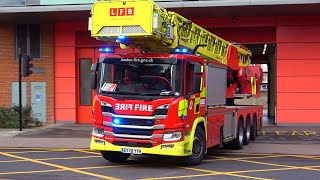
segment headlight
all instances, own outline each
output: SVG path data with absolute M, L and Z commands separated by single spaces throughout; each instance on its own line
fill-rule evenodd
M 109 103 L 102 101 L 101 102 L 101 106 L 104 106 L 111 107 L 113 106 Z
M 93 127 L 92 135 L 98 137 L 102 137 L 100 138 L 104 137 L 104 129 L 95 127 Z
M 154 112 L 153 116 L 154 115 L 167 115 L 168 111 L 168 109 L 170 106 L 170 104 L 165 104 L 158 106 Z
M 159 106 L 155 109 L 168 109 L 170 106 L 170 104 L 164 104 Z
M 163 135 L 163 140 L 166 141 L 175 141 L 181 139 L 181 133 L 180 131 L 178 132 L 168 132 Z

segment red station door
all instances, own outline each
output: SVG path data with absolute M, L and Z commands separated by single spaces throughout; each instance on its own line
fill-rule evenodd
M 100 53 L 97 48 L 78 48 L 77 51 L 77 65 L 76 63 L 77 69 L 77 119 L 77 123 L 92 123 L 92 102 L 94 95 L 94 94 L 91 89 L 90 77 L 91 69 L 91 64 L 97 62 L 99 57 Z

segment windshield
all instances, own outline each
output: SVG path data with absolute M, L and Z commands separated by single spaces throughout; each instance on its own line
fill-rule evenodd
M 180 96 L 182 93 L 183 74 L 182 61 L 176 61 L 176 63 L 164 63 L 165 59 L 164 62 L 158 61 L 155 63 L 126 63 L 117 61 L 107 62 L 102 63 L 100 71 L 101 72 L 99 93 L 106 94 L 128 95 L 151 96 Z

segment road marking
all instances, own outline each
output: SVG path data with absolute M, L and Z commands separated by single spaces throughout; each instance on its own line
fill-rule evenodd
M 252 157 L 243 157 L 237 158 L 239 157 L 235 158 L 221 157 L 212 156 L 208 156 L 208 157 L 212 157 L 212 159 L 207 159 L 202 161 L 207 162 L 215 161 L 226 160 L 234 160 L 249 159 L 258 159 L 269 158 L 284 157 L 289 157 L 286 155 L 271 155 L 269 156 L 262 156 L 256 157 L 258 156 Z
M 14 152 L 16 151 L 11 152 L 7 152 L 5 153 L 14 154 L 18 154 L 33 153 L 39 153 L 54 152 L 66 152 L 62 150 L 61 151 L 55 150 L 51 150 L 53 151 L 24 151 Z
M 57 169 L 55 170 L 39 170 L 29 171 L 13 172 L 1 172 L 0 175 L 4 175 L 21 174 L 29 174 L 38 173 L 53 172 L 57 172 L 66 171 L 68 170 L 61 169 Z M 73 169 L 83 170 L 87 170 L 103 168 L 112 168 L 123 167 L 134 166 L 132 165 L 115 165 L 111 166 L 95 166 L 89 167 L 75 168 Z
M 0 161 L 0 163 L 6 163 L 19 162 L 29 162 L 25 160 L 2 160 L 4 161 Z
M 246 173 L 259 172 L 263 172 L 274 171 L 278 171 L 287 170 L 298 169 L 295 167 L 290 167 L 286 168 L 280 168 L 266 169 L 250 170 L 235 171 L 231 171 L 227 173 L 237 173 L 235 174 L 242 173 Z
M 310 135 L 317 136 L 317 132 L 311 131 L 304 131 L 304 134 L 308 136 Z
M 286 134 L 285 133 L 289 132 L 287 131 L 276 131 L 276 135 L 278 136 L 282 136 Z
M 227 172 L 230 173 L 248 173 L 257 172 L 261 172 L 276 171 L 289 170 L 293 170 L 300 169 L 300 167 L 296 168 L 298 167 L 290 167 L 286 168 L 278 168 L 268 169 L 252 170 L 235 171 L 233 171 Z M 305 166 L 308 168 L 315 168 L 320 167 L 320 166 Z
M 293 131 L 291 135 L 293 136 L 300 135 L 298 136 L 303 136 L 305 134 L 303 134 L 298 131 Z
M 41 170 L 29 171 L 13 172 L 1 172 L 0 175 L 7 175 L 22 174 L 29 174 L 38 173 L 53 172 L 57 172 L 66 171 L 62 169 L 56 169 L 54 170 Z
M 75 169 L 84 170 L 99 169 L 102 168 L 111 168 L 126 167 L 130 167 L 135 165 L 131 165 L 125 164 L 123 165 L 114 165 L 100 166 L 95 166 L 87 167 L 77 168 Z
M 297 155 L 290 155 L 290 157 L 302 158 L 307 159 L 320 160 L 320 157 L 316 156 L 311 156 Z
M 244 162 L 256 164 L 259 164 L 272 166 L 285 167 L 289 167 L 287 168 L 291 167 L 293 168 L 302 169 L 316 171 L 320 171 L 319 169 L 307 168 L 309 167 L 295 166 L 288 165 L 276 164 L 270 163 L 260 162 L 247 160 L 243 160 L 231 159 L 230 157 L 230 160 Z
M 137 179 L 140 180 L 155 180 L 168 179 L 172 179 L 187 178 L 198 177 L 209 176 L 213 176 L 218 174 L 214 174 L 210 173 L 208 174 L 201 174 L 193 175 L 177 176 L 173 176 L 163 177 L 151 178 L 147 178 Z
M 101 153 L 84 150 L 76 149 L 73 151 L 80 152 L 90 154 L 101 155 Z
M 265 180 L 269 180 L 271 179 L 263 178 L 255 177 L 251 176 L 241 175 L 225 172 L 222 172 L 207 170 L 195 168 L 185 167 L 178 167 L 180 168 L 187 169 L 191 170 L 204 172 L 211 173 L 215 175 L 225 175 L 238 177 L 250 179 Z
M 48 158 L 34 159 L 37 160 L 45 161 L 56 160 L 67 160 L 78 159 L 93 158 L 99 158 L 102 156 L 74 156 L 76 157 L 72 157 L 58 158 Z
M 246 155 L 255 156 L 267 156 L 274 155 L 274 156 L 281 155 L 279 156 L 284 155 L 289 155 L 287 154 L 272 154 L 268 153 L 270 154 L 256 153 L 247 153 L 231 152 L 215 152 L 215 154 L 220 155 L 239 155 L 248 156 Z
M 78 159 L 93 158 L 99 158 L 102 156 L 76 156 L 72 157 L 58 158 L 38 158 L 33 160 L 37 160 L 44 161 L 55 160 L 63 160 Z M 0 161 L 0 163 L 5 163 L 20 162 L 29 162 L 25 160 L 7 160 L 5 161 Z
M 64 166 L 51 163 L 44 162 L 42 161 L 36 160 L 29 158 L 19 156 L 2 152 L 0 152 L 0 154 L 9 157 L 13 157 L 13 158 L 25 160 L 35 163 L 49 166 L 61 169 L 78 173 L 83 174 L 90 176 L 97 177 L 104 179 L 117 179 L 117 178 L 101 175 L 79 170 L 79 169 L 72 168 Z

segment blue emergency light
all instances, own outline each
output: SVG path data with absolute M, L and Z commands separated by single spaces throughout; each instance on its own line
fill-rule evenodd
M 99 52 L 110 53 L 112 53 L 112 49 L 110 48 L 99 48 Z
M 116 118 L 113 119 L 113 124 L 118 124 L 116 125 L 120 124 L 120 119 Z
M 123 35 L 118 35 L 118 39 L 120 40 L 124 40 L 125 38 L 125 36 Z
M 177 48 L 176 50 L 175 48 L 175 53 L 184 54 L 190 53 L 189 52 L 187 48 Z

